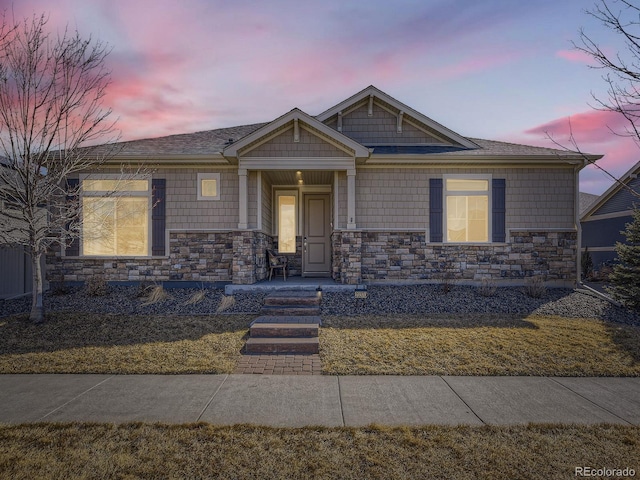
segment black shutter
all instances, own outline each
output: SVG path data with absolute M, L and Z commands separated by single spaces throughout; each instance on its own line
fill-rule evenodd
M 502 243 L 506 241 L 506 228 L 505 224 L 506 210 L 506 199 L 505 195 L 506 189 L 506 183 L 505 179 L 493 179 L 492 182 L 492 241 Z
M 77 235 L 66 242 L 65 249 L 65 256 L 80 256 L 79 245 L 79 239 Z M 66 179 L 67 187 L 67 192 L 71 191 L 76 192 L 80 182 L 79 179 Z M 66 198 L 67 202 L 78 202 L 78 197 L 77 192 L 72 195 L 67 195 Z M 65 228 L 68 230 L 70 225 L 68 223 Z
M 152 256 L 162 256 L 166 255 L 165 235 L 166 215 L 165 199 L 166 187 L 166 179 L 152 179 Z
M 443 180 L 439 178 L 431 178 L 429 182 L 429 189 L 430 209 L 429 216 L 430 238 L 430 242 L 443 242 Z

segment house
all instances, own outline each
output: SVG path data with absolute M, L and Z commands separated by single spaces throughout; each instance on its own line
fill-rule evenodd
M 614 262 L 617 258 L 615 247 L 616 242 L 625 243 L 626 239 L 621 232 L 625 230 L 627 224 L 632 222 L 632 211 L 635 205 L 640 206 L 640 162 L 638 162 L 582 213 L 581 217 L 582 237 L 581 247 L 583 252 L 587 247 L 591 255 L 594 267 L 597 271 L 601 265 Z
M 25 240 L 20 234 L 13 232 L 13 227 L 19 222 L 15 219 L 17 210 L 15 205 L 7 201 L 4 195 L 0 199 L 0 246 L 0 299 L 20 296 L 31 292 L 33 286 L 31 257 L 20 244 Z M 0 189 L 7 185 L 7 178 L 11 178 L 10 161 L 5 157 L 0 156 Z
M 345 284 L 388 282 L 439 282 L 445 276 L 465 284 L 488 278 L 510 284 L 521 284 L 530 276 L 543 276 L 550 285 L 575 285 L 578 271 L 578 173 L 587 161 L 580 153 L 464 137 L 374 87 L 370 86 L 314 117 L 296 108 L 267 123 L 125 142 L 110 168 L 90 172 L 68 180 L 81 183 L 85 238 L 61 251 L 52 251 L 48 258 L 49 276 L 61 276 L 68 281 L 83 281 L 93 275 L 104 275 L 108 281 L 187 281 L 250 284 L 267 278 L 266 248 L 274 248 L 289 258 L 290 275 L 325 276 Z M 122 163 L 145 164 L 151 172 L 116 187 L 116 179 Z M 118 198 L 104 199 L 106 190 L 117 188 Z M 592 162 L 602 156 L 588 155 Z

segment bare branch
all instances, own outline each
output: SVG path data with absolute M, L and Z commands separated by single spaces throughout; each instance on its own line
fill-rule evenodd
M 77 198 L 78 189 L 69 187 L 66 179 L 85 170 L 102 165 L 116 152 L 114 142 L 119 138 L 110 117 L 111 110 L 101 106 L 111 77 L 104 63 L 111 49 L 102 42 L 81 38 L 78 33 L 67 30 L 56 36 L 46 32 L 48 17 L 35 15 L 22 21 L 9 23 L 3 16 L 0 31 L 0 244 L 24 246 L 33 259 L 38 289 L 34 294 L 32 317 L 42 320 L 43 310 L 41 305 L 42 281 L 39 259 L 53 243 L 80 236 L 80 204 Z M 99 142 L 99 149 L 91 147 Z

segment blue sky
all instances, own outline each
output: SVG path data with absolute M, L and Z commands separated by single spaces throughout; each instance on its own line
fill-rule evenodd
M 601 72 L 588 68 L 588 59 L 571 48 L 581 26 L 608 51 L 616 52 L 616 38 L 583 11 L 595 4 L 589 0 L 441 0 L 354 1 L 350 0 L 295 1 L 123 0 L 25 0 L 0 3 L 18 18 L 44 12 L 50 15 L 49 26 L 56 31 L 67 25 L 113 46 L 108 62 L 114 79 L 105 102 L 114 109 L 124 139 L 160 136 L 271 120 L 296 107 L 314 116 L 371 84 L 462 135 L 553 147 L 545 132 L 553 132 L 557 141 L 567 144 L 569 119 L 581 150 L 605 155 L 601 165 L 618 177 L 638 161 L 638 148 L 632 140 L 613 135 L 608 129 L 620 130 L 624 124 L 616 117 L 592 110 L 592 93 L 603 97 L 606 91 Z M 612 182 L 591 166 L 581 174 L 581 190 L 601 194 Z

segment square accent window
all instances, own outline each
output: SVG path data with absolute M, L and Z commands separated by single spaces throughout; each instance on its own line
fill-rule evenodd
M 490 213 L 489 209 L 490 201 L 490 177 L 478 178 L 474 176 L 445 178 L 445 187 L 444 191 L 445 201 L 446 242 L 457 243 L 484 243 L 489 241 L 490 235 Z
M 85 178 L 82 182 L 83 191 L 82 196 L 82 255 L 99 256 L 148 256 L 150 248 L 150 181 L 145 179 L 124 180 L 106 176 L 103 178 Z
M 197 200 L 220 200 L 220 173 L 197 173 Z

